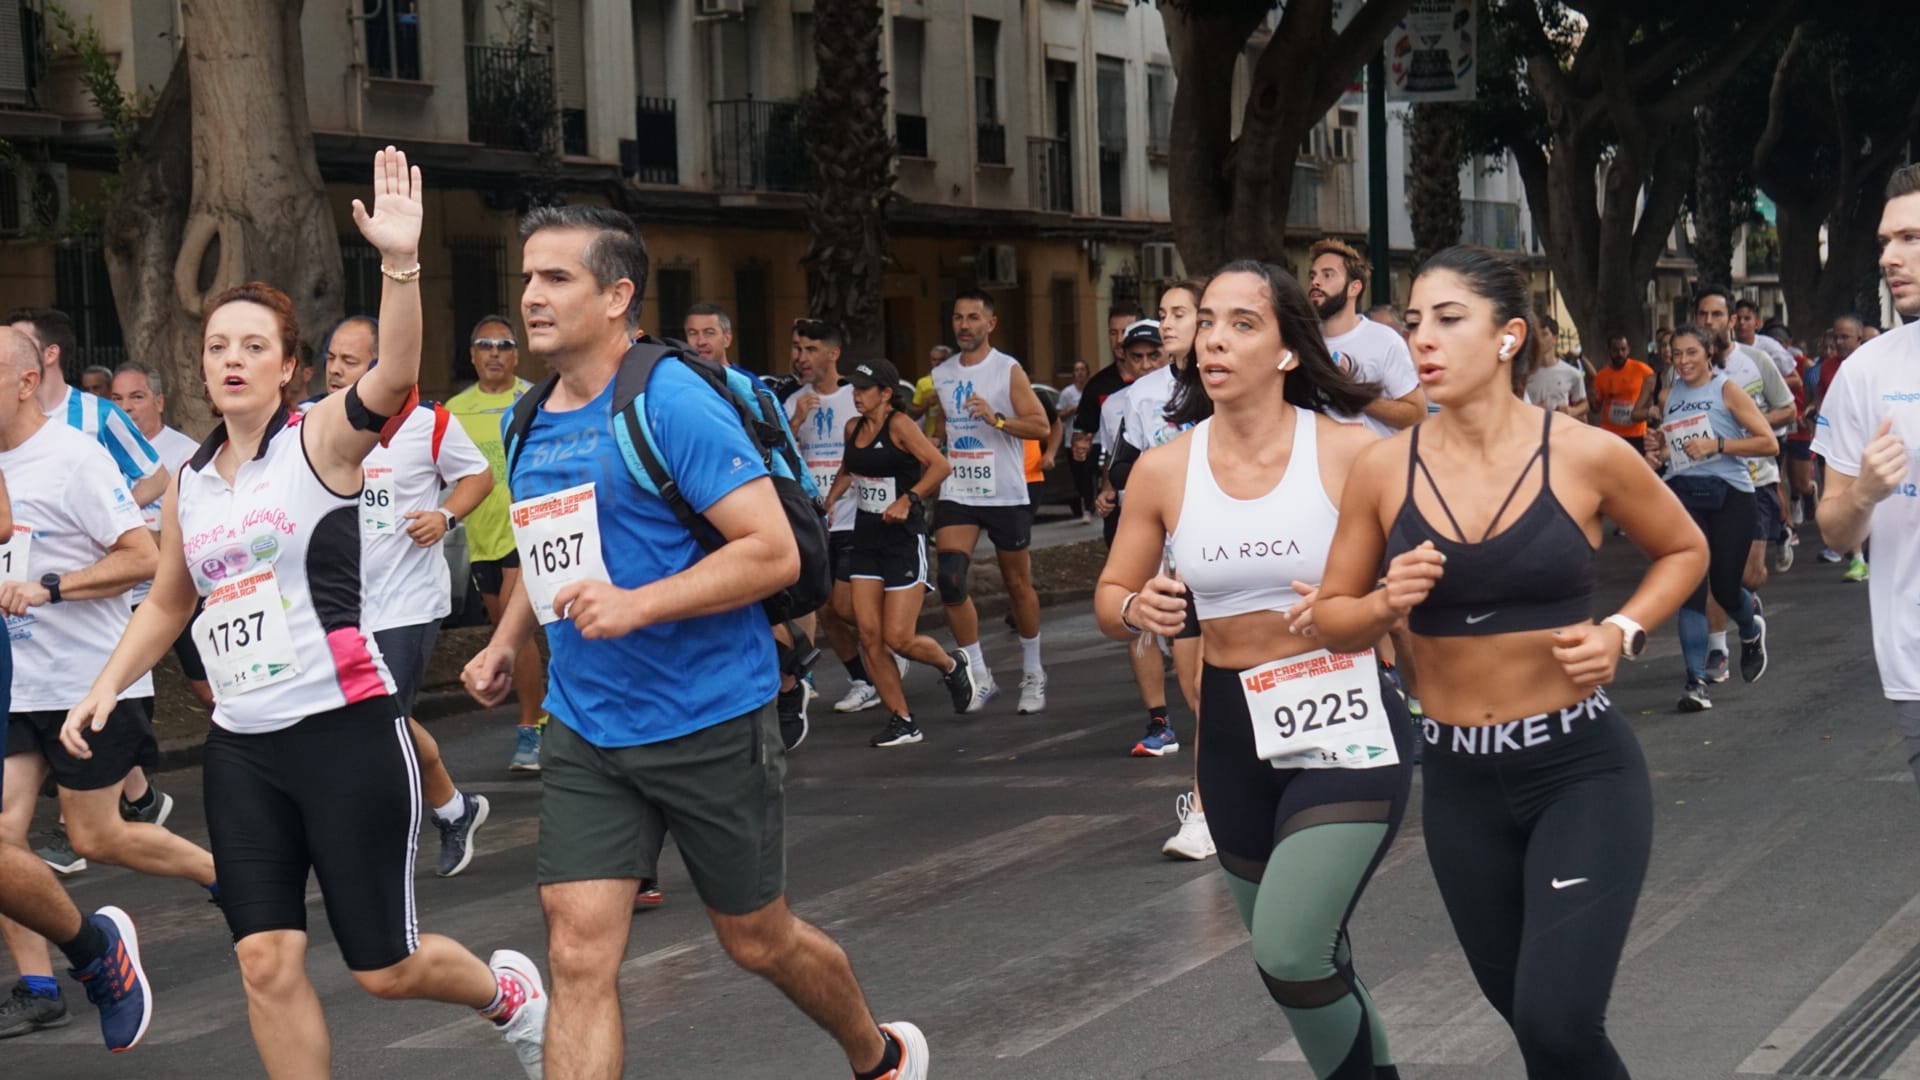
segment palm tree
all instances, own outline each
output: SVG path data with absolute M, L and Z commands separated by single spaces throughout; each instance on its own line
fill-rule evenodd
M 1463 206 L 1458 172 L 1466 156 L 1462 119 L 1458 105 L 1446 103 L 1422 103 L 1413 107 L 1410 122 L 1410 161 L 1407 196 L 1408 210 L 1415 241 L 1414 265 L 1416 269 L 1435 253 L 1460 242 L 1463 232 Z
M 882 6 L 869 0 L 815 0 L 817 82 L 807 104 L 806 128 L 813 170 L 806 203 L 811 240 L 802 262 L 807 274 L 810 314 L 843 326 L 850 360 L 879 356 L 884 349 L 881 293 L 888 257 L 886 209 L 893 196 L 894 142 L 887 129 L 886 91 L 880 57 Z

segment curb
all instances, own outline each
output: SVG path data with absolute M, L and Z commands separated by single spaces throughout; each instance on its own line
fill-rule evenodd
M 480 710 L 478 705 L 461 689 L 421 690 L 415 699 L 415 718 L 424 724 Z M 157 765 L 151 772 L 157 774 L 201 766 L 204 758 L 204 736 L 188 736 L 168 740 L 159 747 Z M 1039 592 L 1040 607 L 1047 608 L 1089 600 L 1095 591 L 1091 588 L 1080 588 Z M 982 621 L 1002 618 L 1010 608 L 1005 593 L 975 600 L 976 609 Z M 921 632 L 937 630 L 945 626 L 944 610 L 936 601 L 930 609 L 923 610 L 918 625 Z

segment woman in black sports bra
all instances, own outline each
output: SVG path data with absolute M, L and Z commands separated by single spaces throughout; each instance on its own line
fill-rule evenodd
M 909 712 L 894 656 L 927 664 L 941 671 L 957 712 L 973 697 L 972 672 L 965 652 L 944 653 L 934 640 L 916 632 L 927 581 L 927 504 L 950 472 L 950 464 L 910 417 L 894 405 L 898 374 L 888 360 L 863 361 L 848 373 L 858 414 L 847 423 L 843 462 L 826 501 L 830 507 L 847 491 L 854 492 L 857 510 L 848 564 L 855 621 L 870 677 L 890 716 L 885 727 L 869 741 L 876 748 L 920 743 L 924 737 Z
M 1443 410 L 1409 431 L 1368 449 L 1348 483 L 1317 607 L 1319 632 L 1331 649 L 1364 648 L 1401 617 L 1409 618 L 1425 707 L 1424 822 L 1430 862 L 1463 950 L 1487 999 L 1513 1027 L 1530 1079 L 1618 1080 L 1629 1075 L 1604 1032 L 1605 1007 L 1648 862 L 1652 825 L 1650 781 L 1637 741 L 1604 692 L 1621 657 L 1639 655 L 1649 628 L 1671 616 L 1706 572 L 1705 541 L 1679 502 L 1626 444 L 1607 433 L 1523 403 L 1523 365 L 1532 338 L 1528 282 L 1521 270 L 1486 248 L 1454 247 L 1434 256 L 1415 279 L 1410 308 L 1422 318 L 1410 341 L 1423 389 Z M 1621 525 L 1653 563 L 1619 613 L 1593 621 L 1594 559 L 1605 515 Z

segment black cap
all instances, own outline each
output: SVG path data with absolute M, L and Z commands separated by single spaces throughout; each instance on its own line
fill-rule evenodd
M 1135 343 L 1147 342 L 1157 347 L 1164 345 L 1157 320 L 1143 319 L 1130 324 L 1123 333 L 1122 348 Z
M 894 388 L 901 380 L 895 367 L 886 359 L 875 359 L 859 362 L 844 374 L 848 381 L 856 388 L 863 389 L 877 387 Z

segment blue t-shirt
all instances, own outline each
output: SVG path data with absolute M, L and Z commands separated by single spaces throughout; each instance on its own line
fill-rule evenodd
M 665 741 L 733 719 L 767 704 L 780 689 L 775 649 L 762 607 L 751 604 L 733 611 L 647 627 L 617 639 L 586 641 L 568 619 L 545 627 L 552 654 L 545 708 L 594 746 L 613 748 Z M 629 590 L 685 571 L 706 554 L 664 502 L 635 483 L 613 440 L 612 382 L 586 407 L 569 412 L 537 411 L 516 462 L 510 486 L 516 502 L 592 481 L 603 497 L 596 500 L 604 560 L 613 583 Z M 746 482 L 768 474 L 731 405 L 680 362 L 665 362 L 653 371 L 646 398 L 648 422 L 665 466 L 694 510 L 702 513 Z

